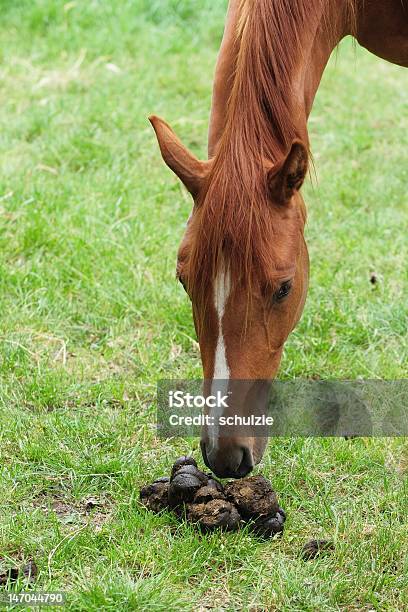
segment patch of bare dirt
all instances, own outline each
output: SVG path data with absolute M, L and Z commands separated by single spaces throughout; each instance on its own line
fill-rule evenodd
M 79 501 L 68 498 L 61 493 L 56 493 L 42 492 L 33 499 L 33 506 L 47 514 L 53 511 L 61 524 L 68 525 L 80 525 L 91 524 L 98 532 L 102 527 L 111 518 L 113 511 L 113 503 L 110 497 L 105 495 L 89 497 L 83 499 Z

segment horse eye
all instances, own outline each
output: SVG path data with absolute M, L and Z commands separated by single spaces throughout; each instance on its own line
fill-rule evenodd
M 274 300 L 275 302 L 279 302 L 286 298 L 290 292 L 292 287 L 292 281 L 289 280 L 282 283 L 278 290 L 275 292 L 274 296 Z

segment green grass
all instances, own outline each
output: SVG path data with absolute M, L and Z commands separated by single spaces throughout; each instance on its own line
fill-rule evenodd
M 261 544 L 247 533 L 202 535 L 168 515 L 151 516 L 138 505 L 139 485 L 167 471 L 178 452 L 199 452 L 197 440 L 161 442 L 154 437 L 155 384 L 159 377 L 198 377 L 201 373 L 189 303 L 174 278 L 175 254 L 192 203 L 162 162 L 147 117 L 152 112 L 163 115 L 197 154 L 204 156 L 213 69 L 222 31 L 225 1 L 138 0 L 73 2 L 1 0 L 0 53 L 0 462 L 0 569 L 33 557 L 39 568 L 36 590 L 66 590 L 69 610 L 365 610 L 404 610 L 408 596 L 407 562 L 408 444 L 403 440 L 275 440 L 259 468 L 272 480 L 289 515 L 284 539 Z M 287 345 L 281 369 L 281 377 L 407 378 L 407 218 L 408 73 L 344 42 L 325 74 L 309 125 L 319 183 L 304 189 L 310 214 L 307 234 L 311 257 L 311 286 L 303 318 Z M 298 555 L 305 540 L 323 536 L 335 539 L 335 552 L 305 563 Z M 101 502 L 90 514 L 84 510 L 90 496 Z M 370 272 L 378 274 L 378 285 L 369 284 Z M 8 589 L 25 590 L 23 581 Z

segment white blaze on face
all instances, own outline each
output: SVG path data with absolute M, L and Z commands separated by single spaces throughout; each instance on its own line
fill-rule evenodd
M 219 271 L 214 286 L 214 303 L 218 318 L 218 337 L 215 355 L 214 372 L 213 379 L 229 379 L 230 374 L 228 365 L 227 363 L 225 341 L 223 333 L 222 320 L 225 312 L 225 308 L 230 292 L 230 276 L 229 271 L 225 272 L 223 265 Z
M 225 311 L 226 304 L 230 293 L 230 274 L 223 265 L 219 269 L 214 285 L 214 304 L 218 319 L 218 335 L 215 353 L 213 380 L 211 390 L 212 394 L 216 395 L 218 390 L 222 395 L 226 395 L 228 391 L 228 381 L 230 377 L 230 372 L 226 355 L 226 347 L 222 323 Z M 219 428 L 217 422 L 218 417 L 222 415 L 223 407 L 210 409 L 210 414 L 215 418 L 215 425 L 209 429 L 213 434 L 209 436 L 213 450 L 217 449 Z

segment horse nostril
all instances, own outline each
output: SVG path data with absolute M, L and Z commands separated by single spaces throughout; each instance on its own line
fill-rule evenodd
M 204 441 L 200 441 L 200 446 L 203 459 L 204 462 L 206 466 L 210 469 L 212 469 L 212 468 L 208 460 L 207 452 L 206 449 L 206 445 Z
M 254 466 L 254 463 L 251 451 L 246 447 L 242 448 L 243 453 L 243 457 L 241 462 L 237 471 L 237 478 L 240 478 L 244 477 L 251 472 Z

